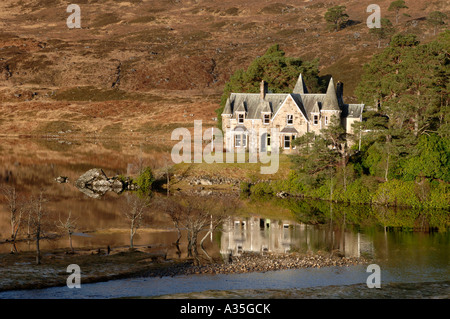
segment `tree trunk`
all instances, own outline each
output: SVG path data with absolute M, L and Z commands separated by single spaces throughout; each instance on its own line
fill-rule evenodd
M 343 175 L 343 181 L 344 191 L 346 191 L 347 183 L 346 160 L 346 153 L 345 150 L 342 156 Z
M 202 239 L 200 243 L 200 245 L 203 249 L 204 248 L 203 245 L 204 241 L 207 237 L 207 236 L 213 231 L 209 230 L 208 231 Z
M 40 235 L 41 234 L 37 233 L 36 238 L 36 264 L 39 265 L 41 264 L 41 260 L 40 247 Z
M 385 176 L 385 180 L 387 183 L 388 179 L 389 165 L 389 163 L 390 155 L 388 151 L 386 163 Z
M 188 230 L 187 236 L 188 238 L 187 253 L 187 257 L 192 257 L 192 234 L 191 230 Z
M 333 190 L 332 175 L 332 171 L 330 171 L 330 201 L 332 201 L 333 194 Z
M 385 176 L 385 180 L 387 183 L 388 179 L 389 168 L 390 154 L 390 147 L 391 137 L 392 136 L 388 135 L 386 137 L 386 145 L 387 157 L 386 161 Z
M 130 249 L 133 249 L 134 248 L 133 243 L 133 231 L 131 231 L 130 234 Z
M 72 233 L 69 233 L 69 242 L 71 251 L 73 254 L 74 251 L 72 243 Z
M 134 230 L 134 219 L 131 220 L 130 236 L 130 249 L 133 249 L 134 248 L 133 244 Z

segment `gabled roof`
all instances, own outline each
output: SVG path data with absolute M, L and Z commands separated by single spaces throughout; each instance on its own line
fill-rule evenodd
M 277 113 L 283 105 L 284 105 L 288 98 L 291 98 L 294 102 L 305 119 L 306 120 L 308 120 L 308 118 L 306 114 L 302 103 L 301 102 L 301 95 L 299 94 L 287 94 L 285 99 L 277 110 L 278 111 L 274 112 L 273 119 L 277 116 Z
M 314 104 L 313 109 L 312 107 L 311 113 L 318 113 L 320 112 L 319 103 L 317 100 Z
M 240 101 L 237 105 L 237 107 L 235 111 L 236 112 L 246 112 L 245 103 L 245 101 Z
M 268 113 L 272 113 L 272 108 L 271 110 L 270 102 L 269 102 L 265 100 L 261 100 L 260 102 L 259 109 L 260 107 L 260 112 Z

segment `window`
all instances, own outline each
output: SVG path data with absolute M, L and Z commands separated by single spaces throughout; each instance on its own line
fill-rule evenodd
M 270 146 L 271 144 L 271 138 L 270 134 L 267 134 L 267 146 Z
M 241 145 L 241 135 L 235 135 L 235 147 L 240 147 Z
M 318 115 L 314 115 L 313 118 L 313 123 L 314 125 L 318 125 L 319 120 L 319 116 Z
M 289 149 L 291 144 L 290 136 L 289 135 L 285 135 L 284 138 L 284 147 L 285 149 Z
M 328 125 L 328 116 L 325 116 L 325 125 Z
M 244 123 L 244 115 L 243 113 L 239 113 L 238 116 L 238 123 L 240 124 Z
M 270 114 L 264 114 L 263 123 L 265 124 L 269 124 L 270 120 Z
M 287 114 L 287 123 L 288 125 L 292 125 L 293 123 L 293 115 L 289 114 L 288 116 Z
M 291 140 L 292 144 L 293 143 L 296 137 L 295 135 L 292 135 Z M 295 146 L 291 147 L 294 149 L 295 149 Z
M 243 134 L 244 135 L 238 134 L 240 135 L 235 135 L 235 147 L 246 147 L 246 144 L 247 140 L 245 135 Z

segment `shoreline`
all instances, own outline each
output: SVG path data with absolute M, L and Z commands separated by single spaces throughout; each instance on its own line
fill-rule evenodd
M 184 293 L 179 293 L 155 296 L 147 299 L 446 299 L 450 298 L 449 290 L 450 288 L 450 281 L 432 281 L 430 282 L 394 282 L 383 284 L 380 289 L 369 289 L 366 284 L 334 285 L 284 289 L 246 289 L 224 290 L 209 290 L 200 292 Z
M 184 259 L 180 260 L 166 259 L 161 256 L 138 251 L 119 252 L 115 255 L 101 257 L 111 257 L 116 258 L 116 263 L 111 264 L 111 260 L 94 261 L 93 269 L 87 272 L 84 265 L 80 265 L 82 271 L 81 284 L 98 283 L 113 280 L 144 277 L 170 277 L 209 274 L 230 274 L 273 271 L 290 269 L 311 268 L 317 268 L 333 266 L 345 267 L 360 264 L 365 264 L 369 261 L 363 257 L 346 257 L 320 252 L 313 254 L 286 253 L 282 254 L 268 253 L 262 255 L 255 253 L 244 253 L 239 256 L 233 256 L 228 263 L 208 262 L 197 266 L 194 259 Z M 21 284 L 19 278 L 15 278 L 9 284 L 4 282 L 0 284 L 0 292 L 41 289 L 65 286 L 67 278 L 70 274 L 63 271 L 54 264 L 44 264 L 37 266 L 33 264 L 26 264 L 22 263 L 22 267 L 31 269 L 25 269 L 25 274 L 28 270 L 27 277 L 23 278 Z M 100 257 L 92 254 L 87 258 L 96 258 Z M 7 267 L 3 267 L 2 271 L 9 273 Z M 66 260 L 65 267 L 73 261 Z M 68 255 L 67 260 L 77 256 Z M 0 256 L 0 262 L 5 256 Z M 34 276 L 29 277 L 34 270 Z M 124 257 L 125 261 L 118 259 Z M 116 266 L 115 270 L 110 268 Z M 4 274 L 0 278 L 4 279 Z

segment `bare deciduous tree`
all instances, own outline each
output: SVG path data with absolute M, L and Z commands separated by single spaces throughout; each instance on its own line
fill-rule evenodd
M 130 249 L 134 248 L 134 237 L 137 231 L 141 226 L 145 215 L 149 212 L 150 200 L 147 198 L 142 198 L 136 195 L 128 195 L 127 198 L 126 204 L 123 209 L 123 214 L 130 222 Z
M 24 208 L 24 204 L 17 193 L 15 186 L 9 186 L 7 185 L 0 188 L 0 192 L 6 200 L 6 204 L 8 208 L 10 214 L 11 236 L 11 242 L 12 244 L 11 249 L 11 253 L 17 252 L 17 249 L 15 245 L 16 239 L 21 225 Z
M 70 248 L 72 255 L 74 252 L 74 251 L 72 243 L 72 236 L 77 226 L 74 219 L 71 217 L 71 213 L 69 210 L 69 214 L 66 220 L 66 221 L 63 222 L 59 216 L 59 222 L 55 225 L 59 228 L 68 234 L 69 238 L 69 242 Z
M 29 214 L 29 218 L 30 236 L 34 237 L 36 244 L 36 264 L 41 264 L 41 260 L 40 241 L 43 237 L 44 233 L 44 229 L 43 228 L 45 219 L 47 215 L 47 211 L 44 208 L 44 204 L 49 201 L 45 197 L 41 191 L 38 197 L 31 197 L 30 203 L 28 208 Z
M 177 239 L 174 244 L 177 249 L 178 256 L 181 256 L 181 251 L 179 246 L 182 235 L 180 225 L 180 221 L 182 217 L 182 212 L 183 208 L 179 202 L 172 197 L 168 197 L 166 198 L 160 198 L 155 200 L 155 206 L 159 208 L 170 217 L 174 225 L 177 230 Z
M 198 237 L 201 231 L 207 231 L 206 235 L 202 239 L 200 245 L 203 250 L 203 242 L 227 217 L 233 213 L 236 206 L 233 206 L 232 201 L 227 201 L 215 198 L 207 199 L 204 197 L 190 196 L 177 200 L 173 197 L 159 199 L 162 204 L 158 204 L 171 218 L 178 231 L 178 239 L 176 244 L 179 250 L 179 241 L 181 237 L 181 229 L 185 229 L 187 233 L 187 256 L 195 259 L 198 264 Z M 209 259 L 211 258 L 206 254 Z
M 239 206 L 239 201 L 232 199 L 218 199 L 214 200 L 215 203 L 211 217 L 210 226 L 207 232 L 200 242 L 200 245 L 203 249 L 203 243 L 207 236 L 212 234 L 226 219 L 235 214 L 236 210 Z

